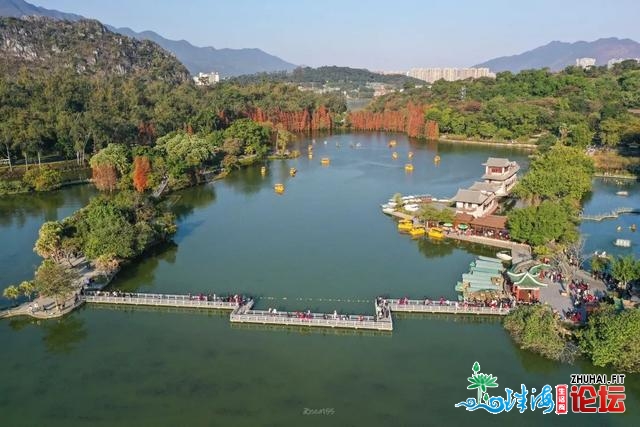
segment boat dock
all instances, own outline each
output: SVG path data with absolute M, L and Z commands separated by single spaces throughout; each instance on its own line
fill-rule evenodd
M 595 214 L 591 215 L 587 215 L 583 213 L 580 215 L 580 219 L 584 221 L 584 220 L 595 221 L 601 221 L 605 219 L 614 219 L 623 214 L 640 214 L 640 209 L 628 207 L 620 207 L 608 213 Z
M 446 303 L 441 303 L 437 301 L 429 301 L 426 305 L 424 300 L 409 300 L 389 299 L 391 312 L 415 313 L 448 314 L 481 315 L 494 315 L 503 316 L 509 314 L 510 308 L 506 307 L 493 307 L 465 305 L 461 303 L 457 303 L 453 301 Z

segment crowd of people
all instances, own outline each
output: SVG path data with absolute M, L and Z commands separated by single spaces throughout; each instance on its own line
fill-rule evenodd
M 128 292 L 124 292 L 119 290 L 107 291 L 88 291 L 83 287 L 80 291 L 80 295 L 97 296 L 128 298 L 145 298 L 176 299 L 175 296 L 160 294 L 149 294 Z M 243 305 L 250 299 L 243 294 L 236 294 L 223 296 L 219 296 L 215 294 L 205 294 L 201 293 L 197 294 L 192 294 L 190 293 L 184 297 L 191 301 L 227 302 L 235 303 L 239 305 Z

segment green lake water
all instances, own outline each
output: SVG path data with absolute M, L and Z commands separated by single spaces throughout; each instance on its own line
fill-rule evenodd
M 637 425 L 640 420 L 640 378 L 627 376 L 627 413 L 623 415 L 542 415 L 540 410 L 519 414 L 516 410 L 496 416 L 454 408 L 454 404 L 476 395 L 465 387 L 473 364 L 477 359 L 484 372 L 498 376 L 499 387 L 490 394 L 504 396 L 504 389 L 569 383 L 569 373 L 610 371 L 596 369 L 583 361 L 573 365 L 558 364 L 517 349 L 496 319 L 470 317 L 396 316 L 391 334 L 231 326 L 225 313 L 87 306 L 62 320 L 37 323 L 23 320 L 0 321 L 0 426 L 270 426 L 311 425 L 349 426 L 532 425 Z M 527 167 L 527 152 L 501 148 L 414 142 L 401 135 L 366 133 L 317 137 L 312 161 L 306 157 L 307 140 L 298 143 L 305 156 L 294 160 L 269 162 L 267 176 L 260 176 L 260 165 L 237 171 L 223 181 L 188 189 L 170 196 L 179 220 L 175 244 L 160 248 L 151 256 L 123 270 L 113 284 L 116 288 L 146 292 L 197 293 L 245 293 L 259 297 L 258 308 L 372 313 L 375 295 L 454 298 L 453 286 L 476 254 L 492 255 L 495 251 L 469 245 L 413 239 L 397 233 L 394 221 L 382 214 L 379 205 L 397 192 L 448 197 L 480 178 L 487 156 L 510 157 Z M 85 203 L 95 192 L 87 185 L 38 196 L 4 197 L 0 202 L 0 286 L 29 278 L 39 259 L 31 250 L 41 221 L 64 217 Z M 614 223 L 583 225 L 589 250 L 602 249 L 616 237 Z M 604 211 L 617 187 L 596 182 L 596 189 L 584 210 Z M 414 172 L 408 175 L 403 168 L 410 150 L 414 152 Z M 287 190 L 280 196 L 274 193 L 273 184 L 283 182 Z M 632 190 L 624 205 L 638 202 Z M 329 167 L 319 165 L 323 156 L 332 158 Z M 395 150 L 386 146 L 392 137 L 399 142 Z M 295 179 L 288 176 L 290 166 L 299 169 Z M 303 415 L 307 409 L 333 414 Z M 437 167 L 432 160 L 437 153 L 443 159 Z M 397 161 L 390 158 L 394 150 L 400 155 Z

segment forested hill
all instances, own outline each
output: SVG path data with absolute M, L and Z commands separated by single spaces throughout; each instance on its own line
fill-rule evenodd
M 24 66 L 31 71 L 39 70 L 56 71 L 66 69 L 85 75 L 122 75 L 139 74 L 171 83 L 183 82 L 189 78 L 188 70 L 172 55 L 151 41 L 141 41 L 109 31 L 105 26 L 95 20 L 63 21 L 40 17 L 28 17 L 24 19 L 10 18 L 0 18 L 0 73 L 14 73 Z
M 400 88 L 409 83 L 412 86 L 425 84 L 420 80 L 400 74 L 384 75 L 372 72 L 366 69 L 359 69 L 347 67 L 329 66 L 317 67 L 319 68 L 303 67 L 299 67 L 291 72 L 265 73 L 237 77 L 235 80 L 243 83 L 250 82 L 257 82 L 265 80 L 281 82 L 302 83 L 333 84 L 340 87 L 346 83 L 350 83 L 357 86 L 369 83 L 381 83 L 386 84 Z

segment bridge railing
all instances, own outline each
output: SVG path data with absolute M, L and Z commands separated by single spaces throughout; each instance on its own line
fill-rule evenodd
M 509 313 L 511 307 L 495 307 L 464 305 L 459 303 L 456 308 L 455 302 L 450 304 L 435 302 L 431 302 L 425 305 L 424 301 L 414 300 L 410 300 L 401 304 L 398 300 L 389 300 L 391 312 L 414 312 L 437 313 L 462 314 L 478 314 L 501 315 L 505 315 Z
M 373 316 L 356 315 L 344 316 L 334 318 L 333 315 L 314 313 L 307 317 L 302 317 L 290 312 L 273 314 L 263 310 L 250 310 L 242 314 L 231 313 L 231 321 L 242 322 L 263 323 L 267 323 L 289 325 L 299 325 L 356 328 L 379 329 L 392 329 L 392 322 L 389 318 L 381 319 L 377 319 Z
M 118 296 L 96 295 L 84 295 L 83 297 L 86 302 L 93 303 L 119 304 L 132 305 L 168 306 L 177 307 L 215 308 L 220 309 L 228 309 L 232 310 L 238 307 L 238 303 L 218 300 L 212 301 L 198 299 L 162 297 L 136 296 L 133 293 L 132 296 Z

